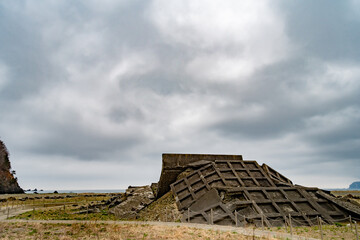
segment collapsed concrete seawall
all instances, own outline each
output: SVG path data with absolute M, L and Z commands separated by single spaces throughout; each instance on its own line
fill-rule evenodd
M 356 206 L 339 203 L 329 192 L 316 188 L 311 188 L 295 185 L 292 181 L 264 163 L 261 167 L 256 161 L 243 160 L 242 155 L 218 155 L 196 154 L 163 154 L 163 166 L 157 190 L 157 197 L 160 197 L 171 189 L 176 201 L 178 209 L 183 215 L 182 221 L 189 221 L 197 223 L 210 223 L 222 225 L 238 225 L 253 224 L 257 226 L 264 224 L 269 227 L 286 225 L 291 218 L 294 226 L 315 225 L 320 217 L 327 223 L 341 222 L 350 215 L 360 218 L 360 209 Z

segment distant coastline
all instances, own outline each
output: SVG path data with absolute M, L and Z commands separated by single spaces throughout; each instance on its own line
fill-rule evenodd
M 55 190 L 48 190 L 38 191 L 36 192 L 40 194 L 43 193 L 53 193 L 56 191 L 59 193 L 121 193 L 125 192 L 125 189 L 96 189 L 88 190 L 90 189 L 84 190 L 59 190 L 53 189 Z M 26 191 L 25 193 L 29 194 L 33 194 L 35 192 L 33 191 Z
M 356 189 L 342 188 L 325 188 L 322 190 L 333 191 L 359 191 L 360 189 Z

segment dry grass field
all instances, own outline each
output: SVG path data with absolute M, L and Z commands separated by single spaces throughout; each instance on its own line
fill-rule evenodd
M 156 226 L 142 223 L 128 224 L 98 223 L 94 223 L 95 221 L 106 220 L 116 220 L 115 216 L 104 209 L 97 213 L 82 214 L 78 213 L 80 207 L 84 207 L 90 204 L 104 203 L 113 196 L 106 194 L 75 194 L 71 195 L 55 194 L 44 194 L 30 195 L 12 195 L 1 203 L 2 207 L 9 206 L 30 206 L 31 210 L 11 218 L 14 219 L 26 220 L 91 220 L 91 222 L 83 223 L 45 223 L 23 222 L 0 222 L 0 239 L 253 239 L 252 237 L 244 236 L 235 232 L 224 232 L 213 230 L 191 228 L 184 226 Z M 355 230 L 354 226 L 344 223 L 338 223 L 334 225 L 323 225 L 323 239 L 356 239 Z M 144 211 L 140 212 L 139 220 L 147 220 L 154 221 L 155 214 L 160 214 L 157 220 L 166 221 L 160 217 L 165 205 L 169 208 L 174 205 L 172 197 L 165 197 L 161 201 L 151 205 Z M 314 238 L 321 239 L 319 226 L 311 227 L 293 227 L 293 234 L 308 238 Z M 360 191 L 335 191 L 334 195 L 348 198 L 350 193 L 352 197 L 350 201 L 359 201 Z M 285 232 L 290 233 L 289 229 L 282 227 L 264 229 L 270 232 Z M 275 239 L 270 237 L 261 239 Z M 36 206 L 34 211 L 32 206 Z M 357 229 L 360 230 L 360 224 Z M 5 199 L 2 195 L 0 198 Z
M 43 205 L 47 206 L 56 205 L 61 205 L 65 203 L 69 203 L 73 202 L 78 204 L 83 203 L 83 204 L 88 203 L 93 203 L 102 201 L 106 201 L 116 194 L 112 194 L 100 193 L 96 194 L 90 193 L 61 193 L 57 194 L 51 193 L 44 193 L 39 194 L 6 194 L 0 195 L 0 207 L 14 206 L 29 205 Z
M 61 240 L 80 239 L 111 239 L 117 240 L 122 239 L 126 240 L 139 239 L 167 239 L 182 240 L 186 239 L 197 240 L 210 240 L 221 239 L 225 240 L 254 239 L 258 239 L 269 240 L 274 238 L 265 237 L 261 238 L 250 236 L 244 236 L 234 232 L 224 232 L 212 230 L 200 229 L 178 226 L 155 226 L 144 224 L 125 224 L 121 225 L 115 224 L 93 223 L 58 224 L 38 223 L 6 223 L 2 222 L 0 225 L 0 239 L 57 239 Z
M 346 224 L 337 224 L 333 225 L 323 225 L 322 228 L 323 235 L 323 239 L 340 240 L 356 240 L 356 235 L 354 225 L 351 229 L 350 225 Z M 294 227 L 293 230 L 293 234 L 304 237 L 309 238 L 314 238 L 321 239 L 320 230 L 318 226 L 315 226 L 311 227 Z M 290 231 L 288 228 L 287 230 L 283 227 L 279 228 L 272 228 L 269 230 L 279 232 L 285 232 L 289 233 Z M 358 230 L 360 230 L 360 225 L 358 225 Z

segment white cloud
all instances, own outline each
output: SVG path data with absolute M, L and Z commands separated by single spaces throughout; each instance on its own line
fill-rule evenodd
M 284 23 L 279 14 L 271 6 L 269 1 L 237 1 L 233 0 L 225 1 L 187 1 L 175 2 L 159 0 L 153 2 L 149 15 L 156 26 L 169 44 L 177 46 L 185 45 L 188 49 L 190 57 L 187 68 L 188 73 L 197 78 L 204 80 L 208 79 L 217 81 L 230 80 L 249 76 L 256 70 L 268 64 L 272 64 L 285 58 L 290 51 L 290 45 L 284 30 Z
M 324 169 L 337 168 L 334 164 L 347 147 L 353 152 L 345 158 L 355 166 L 358 152 L 348 147 L 358 147 L 359 138 L 351 129 L 358 129 L 359 110 L 358 97 L 360 72 L 355 59 L 344 59 L 352 55 L 342 55 L 340 44 L 333 47 L 339 58 L 329 59 L 315 51 L 309 51 L 307 41 L 315 36 L 302 33 L 317 33 L 328 38 L 327 28 L 309 25 L 291 4 L 277 8 L 278 1 L 209 1 L 201 0 L 173 1 L 157 0 L 150 2 L 108 0 L 102 4 L 92 0 L 75 3 L 71 1 L 49 1 L 41 5 L 35 1 L 3 3 L 6 14 L 0 16 L 6 31 L 12 32 L 4 37 L 0 49 L 5 57 L 0 65 L 0 88 L 6 86 L 0 97 L 0 106 L 7 109 L 6 114 L 0 114 L 0 137 L 7 143 L 12 155 L 13 164 L 24 184 L 40 184 L 51 175 L 56 176 L 41 187 L 54 188 L 66 176 L 69 180 L 60 188 L 67 188 L 76 182 L 81 189 L 91 185 L 101 188 L 112 185 L 146 183 L 158 181 L 162 152 L 220 153 L 238 154 L 269 164 L 298 183 L 311 182 L 305 173 L 311 165 L 314 176 Z M 342 176 L 358 177 L 358 171 L 350 164 L 344 165 Z M 357 44 L 343 44 L 353 52 L 357 51 Z M 342 39 L 356 39 L 349 30 Z M 326 186 L 326 175 L 322 181 L 317 186 Z M 340 178 L 341 184 L 347 185 L 348 179 Z M 314 167 L 311 162 L 325 163 Z
M 194 76 L 198 79 L 202 80 L 225 81 L 233 80 L 239 77 L 247 77 L 253 73 L 254 69 L 254 63 L 249 59 L 228 56 L 223 54 L 205 54 L 194 58 L 194 59 L 189 62 L 186 69 L 189 74 Z M 237 79 L 243 81 L 246 79 Z
M 360 66 L 356 65 L 343 64 L 329 63 L 324 63 L 324 71 L 321 75 L 317 75 L 313 76 L 307 80 L 307 85 L 308 91 L 311 95 L 316 96 L 324 100 L 334 100 L 342 98 L 355 92 L 359 89 L 360 85 L 360 80 L 359 82 L 360 74 Z
M 26 105 L 38 112 L 38 114 L 47 116 L 55 122 L 62 124 L 75 124 L 82 128 L 101 134 L 109 136 L 130 135 L 131 130 L 135 128 L 141 119 L 126 119 L 126 122 L 119 123 L 112 121 L 109 117 L 109 113 L 115 108 L 123 108 L 130 112 L 129 106 L 137 108 L 142 108 L 142 100 L 151 103 L 155 99 L 142 99 L 147 95 L 143 93 L 141 89 L 134 89 L 130 91 L 124 91 L 119 84 L 122 79 L 131 76 L 141 76 L 153 70 L 156 62 L 151 54 L 136 52 L 126 52 L 121 55 L 121 59 L 112 59 L 113 64 L 106 65 L 102 64 L 90 67 L 85 71 L 75 63 L 63 61 L 62 63 L 67 66 L 67 80 L 51 85 L 45 85 L 39 95 L 27 100 Z
M 122 58 L 110 71 L 109 77 L 111 81 L 118 80 L 124 77 L 128 77 L 136 75 L 142 75 L 150 72 L 156 68 L 158 64 L 158 61 L 153 53 L 137 52 L 126 54 Z

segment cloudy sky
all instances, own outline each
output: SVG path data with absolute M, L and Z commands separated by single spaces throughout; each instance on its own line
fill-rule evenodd
M 298 184 L 309 186 L 343 188 L 360 178 L 360 7 L 359 1 L 289 1 L 187 0 L 177 1 L 157 0 L 49 1 L 23 0 L 5 0 L 0 2 L 0 136 L 10 151 L 12 164 L 22 188 L 65 189 L 119 189 L 158 181 L 161 169 L 161 154 L 165 152 L 242 154 L 244 158 L 268 164 Z

